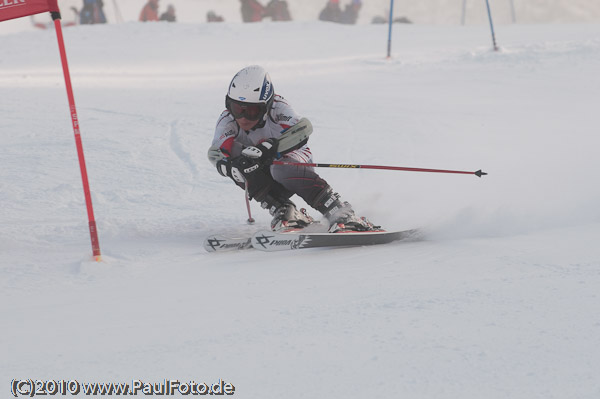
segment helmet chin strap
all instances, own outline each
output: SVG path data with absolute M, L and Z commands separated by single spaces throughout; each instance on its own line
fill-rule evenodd
M 253 130 L 264 127 L 269 116 L 270 109 L 271 108 L 267 109 L 263 116 L 259 121 L 251 130 Z
M 263 118 L 260 122 L 255 125 L 251 130 L 256 130 L 256 129 L 264 127 L 266 123 L 266 118 Z

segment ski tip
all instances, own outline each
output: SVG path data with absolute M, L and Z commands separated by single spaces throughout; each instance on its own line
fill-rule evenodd
M 484 176 L 482 175 L 486 175 L 489 173 L 483 172 L 481 171 L 483 170 L 479 170 L 473 173 L 475 174 L 475 175 L 479 177 Z

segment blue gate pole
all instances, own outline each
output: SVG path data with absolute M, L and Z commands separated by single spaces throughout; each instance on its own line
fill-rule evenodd
M 392 33 L 393 15 L 393 10 L 394 0 L 391 0 L 390 4 L 389 23 L 388 36 L 387 57 L 389 60 L 391 57 L 391 37 Z
M 496 43 L 495 35 L 494 31 L 492 17 L 489 2 L 489 0 L 486 0 L 488 15 L 489 20 L 490 24 L 492 38 L 494 51 L 498 51 L 499 49 Z
M 514 23 L 516 23 L 516 16 L 514 4 L 514 0 L 510 0 L 511 9 L 512 21 Z

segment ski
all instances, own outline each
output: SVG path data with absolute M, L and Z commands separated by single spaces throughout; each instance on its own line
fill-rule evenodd
M 207 252 L 221 252 L 234 251 L 248 249 L 252 249 L 251 240 L 251 236 L 241 237 L 228 237 L 221 235 L 209 235 L 204 241 L 204 247 Z
M 253 248 L 251 243 L 252 237 L 257 232 L 255 231 L 245 232 L 232 232 L 228 233 L 212 234 L 206 237 L 204 241 L 203 246 L 207 252 L 226 252 L 249 249 Z M 297 233 L 301 231 L 318 232 L 322 232 L 324 228 L 317 220 L 308 226 L 301 228 L 288 228 L 277 232 L 277 234 L 284 234 Z
M 413 229 L 402 231 L 385 231 L 381 230 L 361 232 L 357 231 L 352 231 L 333 233 L 317 233 L 293 232 L 281 233 L 269 231 L 260 231 L 253 235 L 251 242 L 252 247 L 258 250 L 271 252 L 276 251 L 324 247 L 360 246 L 385 244 L 401 240 L 416 239 L 419 234 L 419 230 Z

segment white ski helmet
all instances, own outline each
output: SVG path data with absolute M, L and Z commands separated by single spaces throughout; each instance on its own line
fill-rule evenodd
M 274 97 L 274 89 L 269 75 L 263 67 L 257 65 L 253 65 L 244 68 L 237 73 L 233 78 L 229 86 L 228 92 L 226 96 L 226 107 L 232 114 L 235 118 L 244 117 L 250 120 L 259 120 L 266 121 L 268 112 L 272 105 Z

